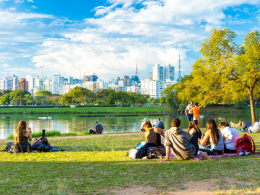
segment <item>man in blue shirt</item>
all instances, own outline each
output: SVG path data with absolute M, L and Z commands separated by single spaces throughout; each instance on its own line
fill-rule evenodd
M 160 118 L 157 118 L 158 125 L 157 123 L 156 128 L 165 129 L 163 128 L 162 128 L 162 124 L 163 124 L 160 120 Z
M 102 125 L 97 122 L 99 121 L 95 121 L 95 130 L 90 129 L 89 134 L 102 134 L 103 129 Z

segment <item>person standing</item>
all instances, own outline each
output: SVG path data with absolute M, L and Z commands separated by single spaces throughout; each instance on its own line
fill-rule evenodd
M 200 108 L 199 106 L 198 108 L 198 104 L 196 101 L 195 106 L 193 109 L 193 120 L 199 120 Z
M 90 129 L 89 134 L 102 134 L 103 130 L 103 126 L 102 125 L 97 122 L 99 121 L 95 121 L 95 130 Z
M 193 118 L 193 101 L 191 101 L 191 102 L 187 107 L 185 110 L 186 116 L 188 115 L 188 120 L 191 122 Z

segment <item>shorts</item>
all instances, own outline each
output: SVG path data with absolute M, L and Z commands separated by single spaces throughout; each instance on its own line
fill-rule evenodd
M 193 114 L 188 114 L 188 117 L 189 121 L 192 121 L 193 117 Z
M 198 120 L 199 122 L 199 118 L 193 118 L 193 122 L 194 120 Z

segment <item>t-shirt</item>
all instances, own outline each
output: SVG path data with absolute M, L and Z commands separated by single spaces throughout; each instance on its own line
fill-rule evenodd
M 219 139 L 216 145 L 214 145 L 212 141 L 212 137 L 210 135 L 211 149 L 218 150 L 224 150 L 224 146 L 223 139 L 221 132 L 219 132 Z
M 260 132 L 260 122 L 255 122 L 252 128 L 252 126 L 248 128 L 250 129 L 248 130 L 251 130 L 253 134 L 254 133 Z
M 102 134 L 103 129 L 102 131 L 102 125 L 98 123 L 99 124 L 95 125 L 95 129 L 97 130 L 96 133 L 98 134 Z
M 162 128 L 162 122 L 160 120 L 156 126 L 156 128 Z
M 200 107 L 195 106 L 193 110 L 193 117 L 195 118 L 199 118 L 200 111 Z
M 225 141 L 224 139 L 224 144 L 225 144 L 227 149 L 231 150 L 235 150 L 236 142 L 240 137 L 239 133 L 238 132 L 235 128 L 229 127 L 227 127 L 221 130 L 222 134 L 223 132 L 224 137 Z

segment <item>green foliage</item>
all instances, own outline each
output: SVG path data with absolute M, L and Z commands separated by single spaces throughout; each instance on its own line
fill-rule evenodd
M 37 91 L 36 94 L 38 96 L 48 96 L 52 95 L 52 93 L 46 90 L 39 90 L 41 91 Z
M 178 98 L 185 102 L 192 100 L 198 102 L 203 106 L 210 104 L 216 104 L 220 103 L 225 104 L 231 104 L 245 99 L 249 96 L 251 108 L 252 123 L 256 122 L 254 103 L 253 99 L 260 96 L 259 92 L 260 88 L 259 81 L 260 83 L 260 34 L 256 31 L 252 31 L 245 36 L 243 45 L 239 46 L 234 43 L 234 40 L 236 36 L 235 32 L 227 29 L 221 30 L 214 29 L 212 30 L 210 39 L 203 42 L 200 49 L 201 57 L 192 67 L 192 71 L 189 76 L 185 78 L 185 80 L 176 85 L 175 88 L 178 93 Z
M 161 94 L 166 98 L 164 100 L 165 102 L 169 108 L 174 107 L 179 108 L 179 102 L 177 94 L 177 92 L 174 88 L 175 84 L 171 85 L 169 85 L 165 88 Z

